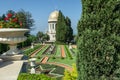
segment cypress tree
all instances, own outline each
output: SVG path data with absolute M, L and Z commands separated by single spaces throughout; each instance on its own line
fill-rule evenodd
M 73 40 L 73 30 L 71 26 L 71 21 L 69 17 L 66 17 L 65 21 L 66 21 L 67 30 L 66 41 L 71 42 L 69 41 Z
M 59 11 L 59 14 L 56 28 L 56 41 L 64 43 L 68 41 L 70 42 L 72 40 L 73 36 L 73 31 L 71 27 L 71 21 L 67 16 L 65 19 L 65 17 L 61 11 Z
M 78 80 L 119 80 L 120 78 L 120 39 L 120 1 L 118 0 L 82 0 L 83 10 L 81 19 L 78 23 L 78 38 L 79 36 L 78 43 L 78 47 L 77 62 L 77 66 L 79 77 L 78 75 Z
M 56 41 L 61 42 L 65 42 L 66 34 L 66 29 L 65 18 L 61 11 L 59 11 L 59 14 L 56 28 Z

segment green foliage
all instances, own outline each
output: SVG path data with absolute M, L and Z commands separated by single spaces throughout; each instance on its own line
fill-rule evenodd
M 69 50 L 65 44 L 65 48 L 70 59 L 74 59 L 73 58 Z
M 24 52 L 24 54 L 28 56 L 32 54 L 31 53 L 35 51 L 36 50 L 42 46 L 40 45 L 35 46 L 33 49 L 30 49 Z
M 38 41 L 39 41 L 43 43 L 44 41 L 48 41 L 49 39 L 49 35 L 48 34 L 44 34 L 44 33 L 39 31 L 37 34 L 37 37 Z
M 66 70 L 65 69 L 63 80 L 76 80 L 78 76 L 76 66 L 74 63 L 73 66 L 72 64 L 73 70 L 71 72 Z
M 55 68 L 56 69 L 51 72 L 51 73 L 63 75 L 64 73 L 64 68 L 56 65 L 48 64 L 40 64 L 40 65 L 43 69 L 47 70 L 51 69 L 51 70 Z
M 56 29 L 56 41 L 59 42 L 65 43 L 66 42 L 70 42 L 73 38 L 73 31 L 71 27 L 71 22 L 69 18 L 67 16 L 65 19 L 65 17 L 60 10 L 59 13 Z
M 120 14 L 119 16 L 120 10 L 120 1 L 116 0 L 82 0 L 83 9 L 83 13 L 81 19 L 78 23 L 78 46 L 77 63 L 78 74 L 79 74 L 78 80 L 119 80 L 120 78 L 120 72 L 118 72 L 120 69 L 120 31 L 119 33 L 120 25 Z
M 9 49 L 7 44 L 1 44 L 0 42 L 0 54 L 1 54 L 5 52 Z
M 17 80 L 55 80 L 57 79 L 53 78 L 47 76 L 43 74 L 31 74 L 23 73 L 19 75 Z
M 23 9 L 19 11 L 18 10 L 17 14 L 16 14 L 19 19 L 19 22 L 22 22 L 22 26 L 26 28 L 31 29 L 32 25 L 33 27 L 34 21 L 32 18 L 32 16 L 30 12 L 24 11 Z
M 21 48 L 29 46 L 31 46 L 31 43 L 35 42 L 37 38 L 36 36 L 32 35 L 28 35 L 27 38 L 27 40 L 23 42 L 18 44 L 18 47 Z

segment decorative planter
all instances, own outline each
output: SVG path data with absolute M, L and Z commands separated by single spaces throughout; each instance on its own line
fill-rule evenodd
M 10 55 L 19 54 L 20 52 L 17 48 L 17 44 L 22 42 L 26 40 L 27 39 L 24 35 L 25 32 L 29 31 L 29 29 L 19 28 L 1 28 L 0 31 L 0 43 L 7 44 L 8 44 L 10 48 L 7 52 L 3 53 L 3 55 Z

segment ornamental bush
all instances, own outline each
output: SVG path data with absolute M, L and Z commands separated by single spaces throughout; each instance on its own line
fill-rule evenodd
M 78 37 L 79 37 L 77 45 L 78 45 L 77 64 L 78 76 L 78 80 L 120 80 L 120 1 L 118 0 L 82 0 L 83 10 L 81 19 L 78 23 Z

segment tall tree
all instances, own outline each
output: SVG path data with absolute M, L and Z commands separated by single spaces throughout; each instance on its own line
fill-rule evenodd
M 40 30 L 37 34 L 38 41 L 43 42 L 43 36 L 44 36 L 43 32 L 40 32 Z
M 22 25 L 22 26 L 31 30 L 33 28 L 31 28 L 34 24 L 34 19 L 33 21 L 32 16 L 30 12 L 27 12 L 23 10 L 21 10 L 16 13 L 18 14 L 16 14 L 19 19 L 20 25 Z M 24 35 L 29 36 L 29 33 L 31 32 L 28 32 Z
M 69 17 L 66 17 L 65 22 L 66 22 L 67 30 L 66 40 L 67 39 L 66 41 L 71 42 L 69 41 L 73 40 L 73 30 L 71 26 L 71 21 Z
M 61 11 L 59 11 L 59 14 L 56 28 L 56 41 L 65 43 L 66 42 L 68 41 L 69 43 L 73 38 L 73 31 L 71 27 L 71 19 L 70 21 L 69 17 L 66 17 L 65 19 L 65 17 Z
M 82 0 L 83 10 L 81 19 L 78 23 L 78 45 L 77 65 L 78 73 L 79 75 L 78 80 L 119 80 L 120 78 L 120 49 L 120 30 L 119 32 L 120 26 L 120 1 L 118 0 Z
M 23 10 L 21 10 L 17 12 L 17 16 L 18 16 L 20 22 L 22 22 L 23 27 L 27 28 L 26 27 L 29 29 L 33 26 L 34 22 L 34 19 L 33 21 L 32 16 L 30 12 L 27 12 Z
M 59 14 L 56 28 L 56 40 L 60 42 L 65 42 L 65 41 L 66 35 L 65 37 L 66 33 L 66 29 L 65 26 L 66 28 L 65 18 L 61 11 L 59 11 Z

